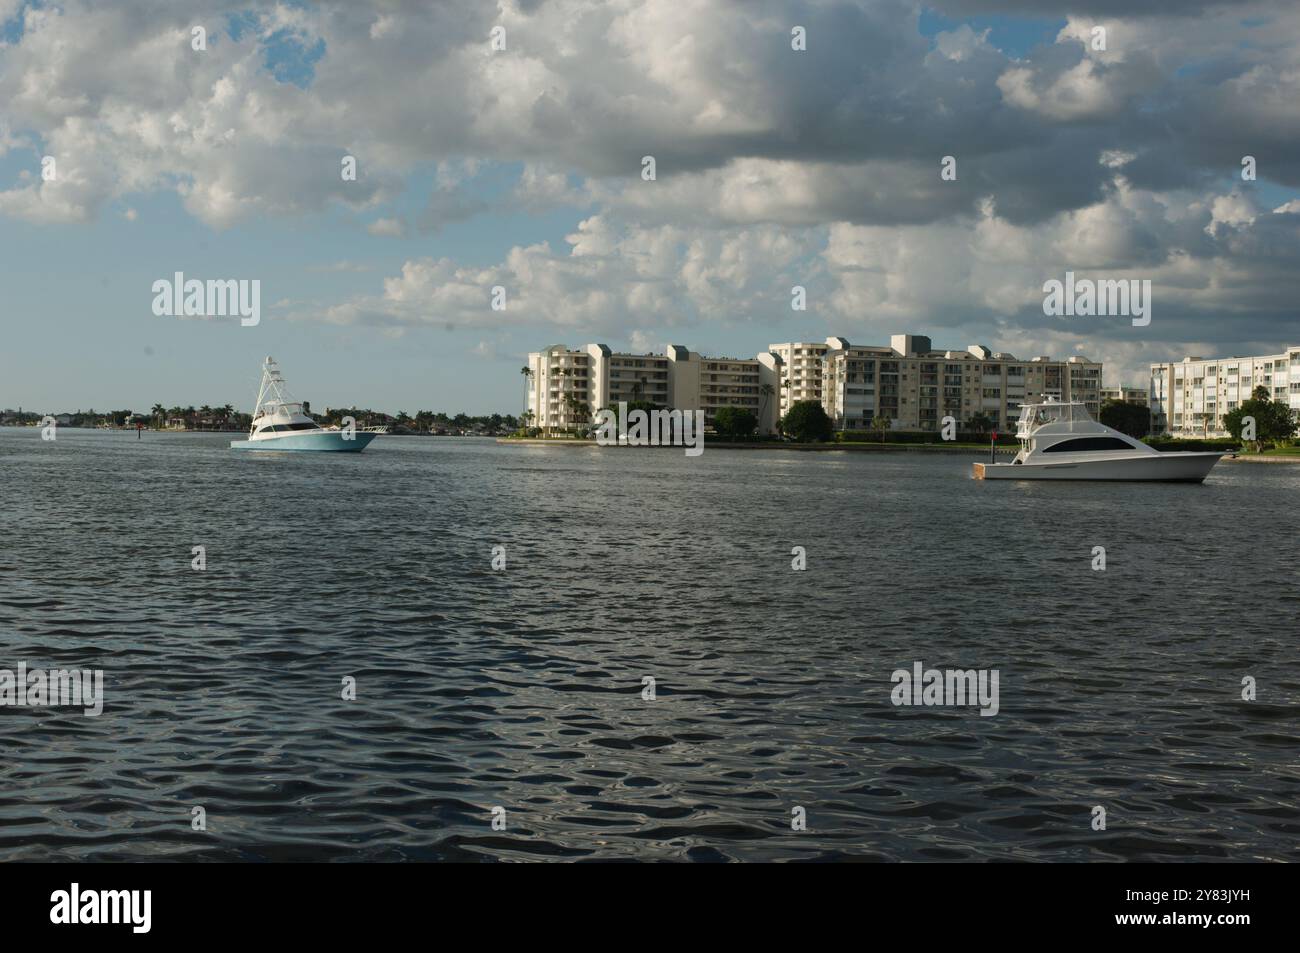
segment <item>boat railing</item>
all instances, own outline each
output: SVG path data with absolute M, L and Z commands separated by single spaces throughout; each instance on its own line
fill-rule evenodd
M 376 426 L 360 427 L 354 428 L 354 432 L 361 433 L 369 433 L 384 434 L 388 433 L 388 427 L 385 425 L 374 425 Z M 330 432 L 339 432 L 344 429 L 338 425 L 329 425 L 331 426 L 321 428 Z

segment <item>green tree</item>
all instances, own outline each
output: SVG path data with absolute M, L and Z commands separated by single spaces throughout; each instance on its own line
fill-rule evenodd
M 715 415 L 714 426 L 716 431 L 720 436 L 737 437 L 747 437 L 752 435 L 757 427 L 758 421 L 753 412 L 747 409 L 731 406 L 719 408 Z
M 563 398 L 568 411 L 568 417 L 570 428 L 576 432 L 586 427 L 590 422 L 591 417 L 588 403 L 583 401 L 574 394 L 566 393 Z
M 821 442 L 831 439 L 835 427 L 819 401 L 813 400 L 797 401 L 781 420 L 781 430 L 798 442 Z
M 1224 416 L 1224 426 L 1235 439 L 1242 440 L 1247 416 L 1255 420 L 1255 443 L 1257 448 L 1262 450 L 1265 446 L 1284 442 L 1294 436 L 1299 424 L 1286 402 L 1270 400 L 1267 387 L 1259 386 L 1252 392 L 1252 397 Z
M 981 412 L 976 412 L 968 420 L 965 425 L 967 429 L 976 433 L 981 434 L 991 431 L 996 425 L 996 421 L 985 413 Z
M 1098 417 L 1100 423 L 1127 435 L 1139 439 L 1150 434 L 1150 412 L 1147 407 L 1112 398 L 1103 402 Z
M 883 445 L 884 442 L 884 435 L 891 427 L 892 423 L 889 417 L 882 415 L 876 415 L 870 422 L 871 429 L 879 434 Z

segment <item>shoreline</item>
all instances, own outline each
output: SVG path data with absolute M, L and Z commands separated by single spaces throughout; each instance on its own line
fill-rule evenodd
M 908 453 L 931 453 L 955 455 L 988 455 L 988 448 L 964 446 L 951 447 L 929 444 L 897 444 L 847 443 L 743 442 L 706 441 L 705 446 L 711 449 L 740 450 L 769 450 L 805 452 Z M 496 444 L 535 447 L 583 447 L 627 450 L 682 449 L 674 446 L 660 447 L 629 447 L 603 448 L 593 440 L 574 440 L 535 438 L 509 438 L 484 435 L 420 434 L 385 434 L 389 437 L 418 437 L 493 440 Z M 1300 464 L 1300 454 L 1280 455 L 1266 455 L 1233 453 L 1221 457 L 1221 463 Z M 245 430 L 180 430 L 144 428 L 143 433 L 160 434 L 212 434 L 233 435 L 246 434 Z M 135 428 L 78 427 L 61 424 L 61 429 L 116 433 L 133 433 Z M 1019 448 L 999 447 L 995 451 L 998 456 L 1013 456 Z M 40 429 L 29 425 L 0 425 L 2 429 Z
M 921 444 L 910 445 L 902 444 L 857 444 L 773 442 L 738 443 L 706 440 L 703 445 L 709 449 L 754 450 L 775 450 L 805 452 L 830 452 L 837 451 L 860 452 L 919 452 L 957 454 L 988 454 L 988 448 L 963 447 L 949 447 Z M 681 446 L 667 446 L 603 447 L 591 440 L 564 440 L 533 438 L 496 438 L 496 443 L 504 445 L 588 447 L 601 449 L 640 450 L 674 449 L 681 451 Z M 996 453 L 1014 455 L 1019 448 L 999 447 Z
M 925 453 L 986 455 L 989 448 L 959 447 L 948 447 L 924 444 L 907 445 L 903 444 L 847 444 L 825 443 L 802 444 L 789 442 L 745 443 L 706 441 L 705 446 L 710 449 L 747 450 L 774 450 L 804 452 L 833 452 L 838 451 L 880 453 Z M 678 447 L 633 447 L 605 448 L 590 440 L 573 440 L 530 438 L 495 438 L 495 442 L 500 445 L 586 447 L 605 449 L 681 449 Z M 1231 454 L 1220 458 L 1222 463 L 1300 464 L 1300 455 L 1263 455 Z M 995 451 L 999 455 L 1014 455 L 1018 448 L 1000 447 Z
M 1238 454 L 1224 457 L 1219 462 L 1238 463 L 1300 463 L 1300 454 L 1290 455 L 1244 455 Z

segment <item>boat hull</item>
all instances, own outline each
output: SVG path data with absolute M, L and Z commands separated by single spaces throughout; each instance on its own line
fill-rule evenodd
M 342 430 L 336 431 L 319 431 L 269 436 L 252 440 L 232 441 L 230 445 L 233 450 L 260 451 L 331 452 L 361 452 L 376 437 L 376 433 L 356 432 L 351 435 L 351 439 L 346 439 Z
M 1075 460 L 1065 459 L 1048 463 L 996 464 L 974 463 L 974 479 L 1043 480 L 1076 480 L 1186 482 L 1201 483 L 1224 454 L 1216 452 L 1190 452 L 1186 453 L 1162 453 L 1112 457 L 1108 459 Z

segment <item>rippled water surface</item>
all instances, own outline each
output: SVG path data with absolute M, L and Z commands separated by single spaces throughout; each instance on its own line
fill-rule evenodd
M 0 859 L 479 859 L 1300 860 L 1300 653 L 1297 649 L 1300 466 L 1220 464 L 1204 486 L 975 483 L 966 456 L 711 450 L 693 460 L 676 451 L 504 446 L 472 439 L 381 438 L 360 456 L 231 453 L 228 436 L 63 431 L 49 444 L 33 429 L 0 429 L 0 666 L 103 668 L 107 703 L 97 719 L 71 709 L 0 708 Z M 890 672 L 924 666 L 998 669 L 1001 710 L 892 706 Z M 791 547 L 806 547 L 808 571 L 791 571 Z M 1256 678 L 1258 700 L 1240 700 L 1242 677 Z M 206 546 L 207 571 L 190 569 L 194 545 Z M 1091 830 L 1093 805 L 1106 807 L 1107 830 Z M 793 807 L 806 808 L 808 830 L 791 831 Z M 208 831 L 191 830 L 192 807 L 205 808 Z M 1091 570 L 1093 546 L 1106 547 L 1106 571 Z M 506 571 L 490 567 L 495 545 L 506 546 Z M 340 698 L 344 676 L 356 678 L 357 700 Z M 642 700 L 643 676 L 655 678 L 656 700 Z M 506 830 L 491 829 L 495 806 L 506 809 Z

